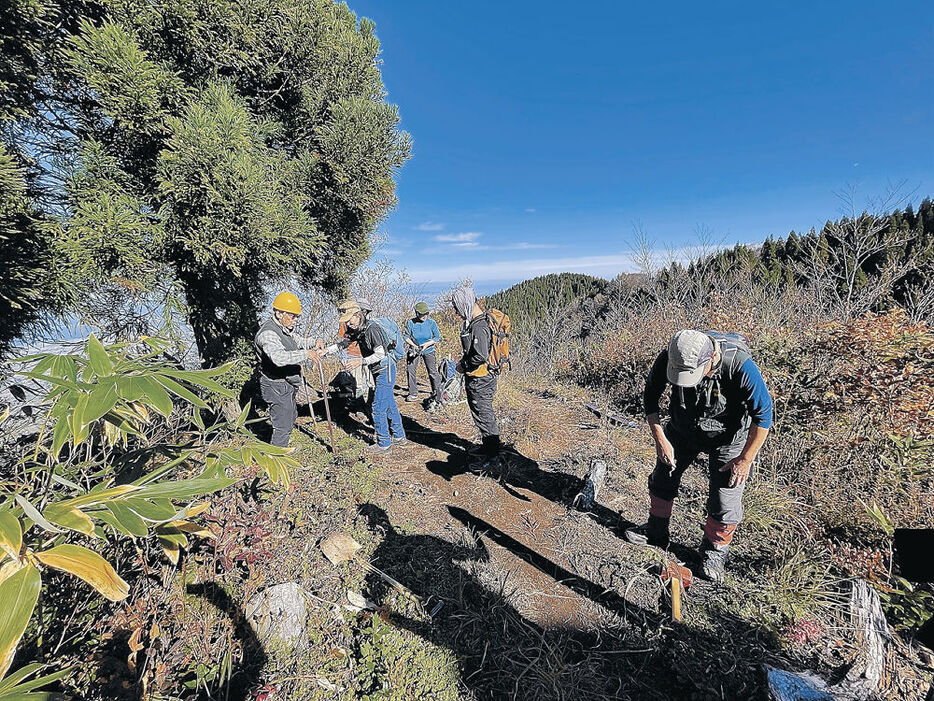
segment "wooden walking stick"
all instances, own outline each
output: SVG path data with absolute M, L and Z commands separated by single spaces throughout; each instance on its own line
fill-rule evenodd
M 319 374 L 322 386 L 326 415 L 330 437 L 330 442 L 332 450 L 332 454 L 336 454 L 333 430 L 333 426 L 329 406 L 328 393 L 323 371 L 323 366 L 319 359 L 317 364 L 319 369 Z

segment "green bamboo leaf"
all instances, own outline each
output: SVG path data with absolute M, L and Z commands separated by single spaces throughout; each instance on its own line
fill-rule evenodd
M 293 452 L 293 448 L 275 446 L 258 440 L 255 442 L 254 449 L 261 451 L 265 454 L 281 456 L 289 455 Z
M 118 532 L 128 536 L 133 536 L 134 534 L 124 527 L 116 517 L 108 510 L 102 509 L 89 512 L 89 515 L 98 520 L 112 527 Z
M 143 498 L 134 497 L 130 497 L 120 501 L 125 505 L 143 519 L 152 522 L 159 523 L 171 520 L 176 516 L 177 510 L 172 506 L 170 501 L 160 499 L 158 504 Z M 168 504 L 167 509 L 165 504 Z
M 5 509 L 0 512 L 0 550 L 4 551 L 14 558 L 19 558 L 19 554 L 22 547 L 22 529 L 19 520 L 10 509 Z
M 41 577 L 39 571 L 34 567 L 28 564 L 0 584 L 0 599 L 4 604 L 0 609 L 0 679 L 5 675 L 12 661 L 17 646 L 27 626 L 37 602 L 41 585 Z
M 62 533 L 61 529 L 57 528 L 46 519 L 42 515 L 30 502 L 17 493 L 14 497 L 17 503 L 23 510 L 25 514 L 31 521 L 47 531 L 58 533 Z
M 88 339 L 87 350 L 91 367 L 98 376 L 104 376 L 112 374 L 113 370 L 113 366 L 110 358 L 106 350 L 99 340 L 92 333 Z
M 153 378 L 157 381 L 164 387 L 179 397 L 187 401 L 194 406 L 205 409 L 209 408 L 207 403 L 191 391 L 180 384 L 173 379 L 161 373 L 155 373 Z
M 93 385 L 89 385 L 85 383 L 79 383 L 66 379 L 62 379 L 58 377 L 46 374 L 41 374 L 30 371 L 20 371 L 15 374 L 50 383 L 50 384 L 67 389 L 93 388 Z
M 82 488 L 78 484 L 58 475 L 54 473 L 50 475 L 51 480 L 76 491 L 82 491 Z
M 85 425 L 84 416 L 88 403 L 89 395 L 82 393 L 79 397 L 76 405 L 71 417 L 71 429 L 73 446 L 76 447 L 81 444 L 86 433 L 84 430 Z
M 120 397 L 128 401 L 136 401 L 145 395 L 145 388 L 144 384 L 140 382 L 140 378 L 136 376 L 125 376 L 116 378 L 116 390 Z
M 75 356 L 69 355 L 55 355 L 52 362 L 51 371 L 56 377 L 60 378 L 67 379 L 73 382 L 77 381 L 77 366 L 75 360 Z
M 148 529 L 144 521 L 134 512 L 121 502 L 117 501 L 106 503 L 106 508 L 110 511 L 125 530 L 130 532 L 134 536 L 144 537 L 148 535 Z
M 154 407 L 161 414 L 167 417 L 171 414 L 173 406 L 172 401 L 164 387 L 154 379 L 149 377 L 139 377 L 138 382 L 144 387 L 145 393 L 145 398 L 149 400 L 150 405 Z
M 62 448 L 71 436 L 71 432 L 69 422 L 62 418 L 57 421 L 53 430 L 53 438 L 50 453 L 51 457 L 57 460 Z
M 72 667 L 39 677 L 30 681 L 22 683 L 14 682 L 7 686 L 7 680 L 17 678 L 21 681 L 45 665 L 35 663 L 26 666 L 5 678 L 0 683 L 0 699 L 8 699 L 12 697 L 5 694 L 22 694 L 69 677 L 76 671 L 78 667 Z M 42 695 L 28 694 L 32 698 Z M 26 674 L 20 674 L 26 669 Z M 64 698 L 58 695 L 54 696 Z
M 77 508 L 69 507 L 64 507 L 60 504 L 54 504 L 44 509 L 43 516 L 49 521 L 61 527 L 94 537 L 94 525 L 90 518 L 83 512 Z
M 242 428 L 246 423 L 251 407 L 251 402 L 248 401 L 244 407 L 236 420 L 235 425 L 238 428 Z
M 196 407 L 193 411 L 192 417 L 193 421 L 198 427 L 201 431 L 205 431 L 206 426 L 205 425 L 204 420 L 200 413 L 199 409 Z
M 134 485 L 144 485 L 152 482 L 181 464 L 188 460 L 194 451 L 188 450 L 169 462 L 155 469 L 151 472 L 138 479 L 133 482 Z
M 237 482 L 237 479 L 221 478 L 201 478 L 153 484 L 145 486 L 133 496 L 148 498 L 158 498 L 185 499 L 221 490 Z
M 91 392 L 84 410 L 83 419 L 85 423 L 91 423 L 99 419 L 111 410 L 115 405 L 118 399 L 115 384 L 112 382 L 105 382 L 100 384 Z
M 78 508 L 87 507 L 110 501 L 136 491 L 137 487 L 134 485 L 118 485 L 113 487 L 103 488 L 97 488 L 85 494 L 62 501 L 57 504 L 58 506 L 72 508 Z
M 176 371 L 171 374 L 174 378 L 183 380 L 191 384 L 197 385 L 203 388 L 226 397 L 233 397 L 235 393 L 233 390 L 226 388 L 203 374 L 202 371 Z
M 32 663 L 24 666 L 0 680 L 0 692 L 7 691 L 37 671 L 43 668 L 43 663 Z

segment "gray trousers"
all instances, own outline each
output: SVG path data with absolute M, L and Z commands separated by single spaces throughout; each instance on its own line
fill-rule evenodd
M 440 401 L 441 385 L 442 387 L 441 379 L 438 371 L 436 353 L 432 352 L 426 354 L 418 355 L 413 358 L 407 358 L 406 371 L 407 369 L 408 393 L 408 397 L 416 397 L 419 393 L 416 376 L 417 372 L 419 358 L 423 359 L 429 378 L 431 389 L 431 397 L 436 401 Z
M 272 427 L 271 445 L 287 447 L 291 433 L 298 415 L 295 397 L 297 388 L 294 384 L 284 379 L 273 380 L 260 373 L 260 386 L 262 399 L 267 403 Z
M 709 485 L 707 508 L 708 516 L 724 524 L 732 525 L 739 524 L 743 517 L 742 497 L 746 483 L 730 488 L 731 471 L 719 471 L 729 461 L 739 456 L 746 442 L 749 430 L 741 430 L 733 436 L 710 439 L 678 431 L 669 424 L 665 427 L 665 433 L 674 448 L 676 468 L 658 461 L 648 480 L 650 494 L 665 501 L 671 501 L 677 496 L 684 471 L 690 466 L 701 452 L 708 453 Z
M 497 445 L 499 433 L 496 418 L 493 411 L 493 400 L 497 386 L 497 376 L 491 373 L 485 376 L 479 377 L 465 376 L 465 389 L 468 406 L 472 417 L 482 437 L 484 444 L 490 443 L 490 439 L 495 436 Z

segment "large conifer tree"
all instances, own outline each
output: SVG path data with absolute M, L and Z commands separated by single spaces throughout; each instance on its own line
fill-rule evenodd
M 80 310 L 106 290 L 124 292 L 106 298 L 117 300 L 151 291 L 183 300 L 204 364 L 216 364 L 240 353 L 253 330 L 265 284 L 293 279 L 339 293 L 349 274 L 368 256 L 368 236 L 394 202 L 394 174 L 409 155 L 409 137 L 398 129 L 398 109 L 386 102 L 379 69 L 379 45 L 372 23 L 332 0 L 103 0 L 92 1 L 20 0 L 17 11 L 0 38 L 30 71 L 4 87 L 4 103 L 17 98 L 22 108 L 5 126 L 5 141 L 28 169 L 36 206 L 56 223 L 50 245 L 57 298 Z

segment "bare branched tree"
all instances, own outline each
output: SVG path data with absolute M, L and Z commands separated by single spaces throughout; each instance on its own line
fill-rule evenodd
M 826 223 L 821 236 L 805 238 L 806 261 L 795 266 L 797 275 L 810 281 L 811 288 L 825 308 L 841 318 L 852 318 L 874 309 L 890 295 L 893 284 L 916 267 L 912 260 L 892 255 L 909 240 L 910 233 L 890 231 L 888 213 L 904 202 L 905 196 L 899 195 L 897 187 L 886 196 L 870 203 L 866 209 L 860 211 L 856 208 L 854 191 L 850 190 L 838 195 L 842 203 L 840 220 Z M 871 263 L 877 268 L 866 272 Z

